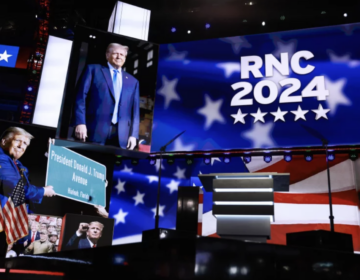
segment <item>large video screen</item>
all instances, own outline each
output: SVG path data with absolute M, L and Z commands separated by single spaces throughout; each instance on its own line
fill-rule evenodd
M 57 134 L 58 138 L 93 145 L 102 145 L 149 153 L 152 141 L 152 129 L 153 111 L 157 70 L 158 46 L 148 42 L 83 27 L 76 27 L 68 70 L 67 79 Z
M 360 39 L 360 23 L 301 30 L 178 43 L 160 46 L 159 56 L 157 94 L 154 123 L 152 151 L 159 151 L 161 146 L 181 131 L 186 130 L 183 135 L 168 147 L 169 151 L 178 151 L 268 148 L 285 147 L 318 146 L 322 144 L 319 138 L 327 139 L 330 145 L 343 145 L 358 144 L 360 140 L 360 131 L 356 129 L 360 114 L 357 105 L 360 101 L 360 82 L 359 78 L 360 64 L 360 54 L 358 46 Z

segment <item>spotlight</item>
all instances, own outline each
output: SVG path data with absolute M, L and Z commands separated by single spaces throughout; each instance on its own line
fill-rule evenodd
M 270 155 L 264 155 L 264 160 L 266 163 L 270 163 L 272 160 L 272 156 Z
M 176 28 L 174 26 L 172 29 L 171 27 L 171 32 L 174 32 L 172 33 L 176 32 Z
M 345 14 L 342 16 L 347 17 L 347 13 L 343 13 Z
M 226 164 L 230 163 L 231 160 L 230 157 L 224 157 L 223 160 L 224 163 Z
M 27 110 L 29 109 L 29 106 L 28 105 L 24 105 L 24 109 Z
M 193 164 L 193 160 L 189 158 L 189 159 L 186 160 L 186 163 L 189 165 Z
M 251 156 L 249 155 L 247 155 L 243 157 L 243 159 L 246 164 L 251 162 Z
M 328 153 L 327 159 L 330 161 L 333 161 L 335 158 L 335 154 L 333 153 Z
M 156 163 L 156 158 L 151 158 L 150 161 L 150 165 L 155 165 Z
M 284 159 L 286 162 L 290 162 L 292 159 L 292 155 L 290 154 L 286 154 L 284 155 Z
M 305 154 L 304 156 L 305 160 L 309 162 L 312 161 L 313 157 L 312 154 Z
M 95 37 L 97 36 L 93 36 L 93 39 L 97 38 Z
M 174 158 L 168 158 L 167 161 L 168 164 L 171 165 L 175 162 Z
M 35 14 L 35 18 L 38 18 L 37 14 L 36 16 Z
M 204 163 L 207 165 L 211 163 L 211 158 L 207 157 L 204 158 Z
M 191 32 L 191 30 L 188 30 L 187 33 L 190 34 Z
M 208 29 L 210 28 L 210 24 L 208 23 L 206 23 L 205 28 Z
M 91 38 L 93 38 L 93 36 L 91 35 L 88 36 Z
M 354 151 L 353 151 L 349 153 L 349 158 L 353 161 L 357 160 L 358 156 L 358 154 Z
M 263 20 L 262 25 L 263 26 L 265 26 L 265 22 Z
M 138 163 L 139 163 L 137 159 L 134 159 L 131 161 L 132 165 L 138 165 Z
M 28 91 L 32 91 L 33 89 L 30 85 L 27 89 Z

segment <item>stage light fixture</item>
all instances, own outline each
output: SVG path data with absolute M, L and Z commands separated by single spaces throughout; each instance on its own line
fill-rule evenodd
M 347 13 L 343 13 L 345 14 L 342 16 L 347 17 Z
M 284 159 L 286 162 L 290 162 L 292 159 L 292 155 L 290 154 L 286 154 L 284 155 Z
M 38 15 L 35 15 L 35 18 L 38 18 Z
M 171 165 L 175 162 L 174 158 L 168 158 L 167 161 L 168 164 Z
M 263 20 L 262 25 L 262 26 L 266 26 L 264 25 L 266 24 Z
M 264 160 L 266 163 L 270 163 L 272 160 L 272 156 L 270 155 L 264 155 Z
M 131 161 L 132 165 L 138 165 L 139 161 L 136 159 L 134 159 Z
M 311 154 L 305 154 L 304 156 L 305 160 L 309 162 L 312 161 L 313 157 L 313 155 Z
M 349 153 L 349 158 L 353 161 L 357 160 L 358 156 L 358 154 L 354 151 L 353 151 Z
M 186 160 L 187 165 L 189 165 L 193 164 L 193 159 L 190 158 Z
M 190 34 L 191 32 L 191 30 L 188 30 L 187 33 Z
M 91 38 L 94 36 L 90 35 L 88 36 Z
M 93 39 L 96 39 L 96 36 L 93 36 Z
M 150 161 L 150 165 L 155 165 L 156 163 L 156 158 L 151 158 Z
M 32 91 L 33 89 L 30 85 L 27 89 L 28 91 Z
M 206 23 L 205 28 L 208 29 L 210 28 L 210 24 L 208 23 Z
M 28 105 L 24 105 L 24 109 L 27 110 L 29 109 L 29 106 Z
M 231 159 L 230 157 L 224 157 L 223 160 L 224 163 L 226 164 L 230 163 Z
M 211 158 L 207 157 L 204 158 L 204 163 L 207 165 L 211 163 Z
M 176 32 L 176 28 L 174 26 L 172 29 L 171 27 L 171 32 L 174 32 L 172 33 Z
M 333 153 L 328 153 L 327 159 L 330 161 L 333 161 L 335 158 L 335 154 Z
M 251 156 L 250 155 L 246 155 L 243 157 L 243 161 L 247 164 L 251 162 Z

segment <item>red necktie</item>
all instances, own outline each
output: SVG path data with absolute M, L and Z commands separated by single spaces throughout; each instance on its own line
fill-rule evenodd
M 95 248 L 96 246 L 97 245 L 93 244 L 92 248 Z
M 31 239 L 31 242 L 34 242 L 35 238 L 36 231 L 35 233 L 34 231 Z

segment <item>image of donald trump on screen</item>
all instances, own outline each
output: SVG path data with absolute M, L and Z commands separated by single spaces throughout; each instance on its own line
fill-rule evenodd
M 122 148 L 132 150 L 136 147 L 139 136 L 139 84 L 138 80 L 128 73 L 123 70 L 123 69 L 129 49 L 128 47 L 117 43 L 110 43 L 105 52 L 107 63 L 103 65 L 99 64 L 88 64 L 77 86 L 76 93 L 76 98 L 74 108 L 74 124 L 75 128 L 74 135 L 76 139 L 81 141 L 113 146 Z
M 95 248 L 98 246 L 98 242 L 101 237 L 102 237 L 102 233 L 104 228 L 104 226 L 102 223 L 95 221 L 88 223 L 80 223 L 78 229 L 75 233 L 66 244 L 66 249 L 78 249 Z

